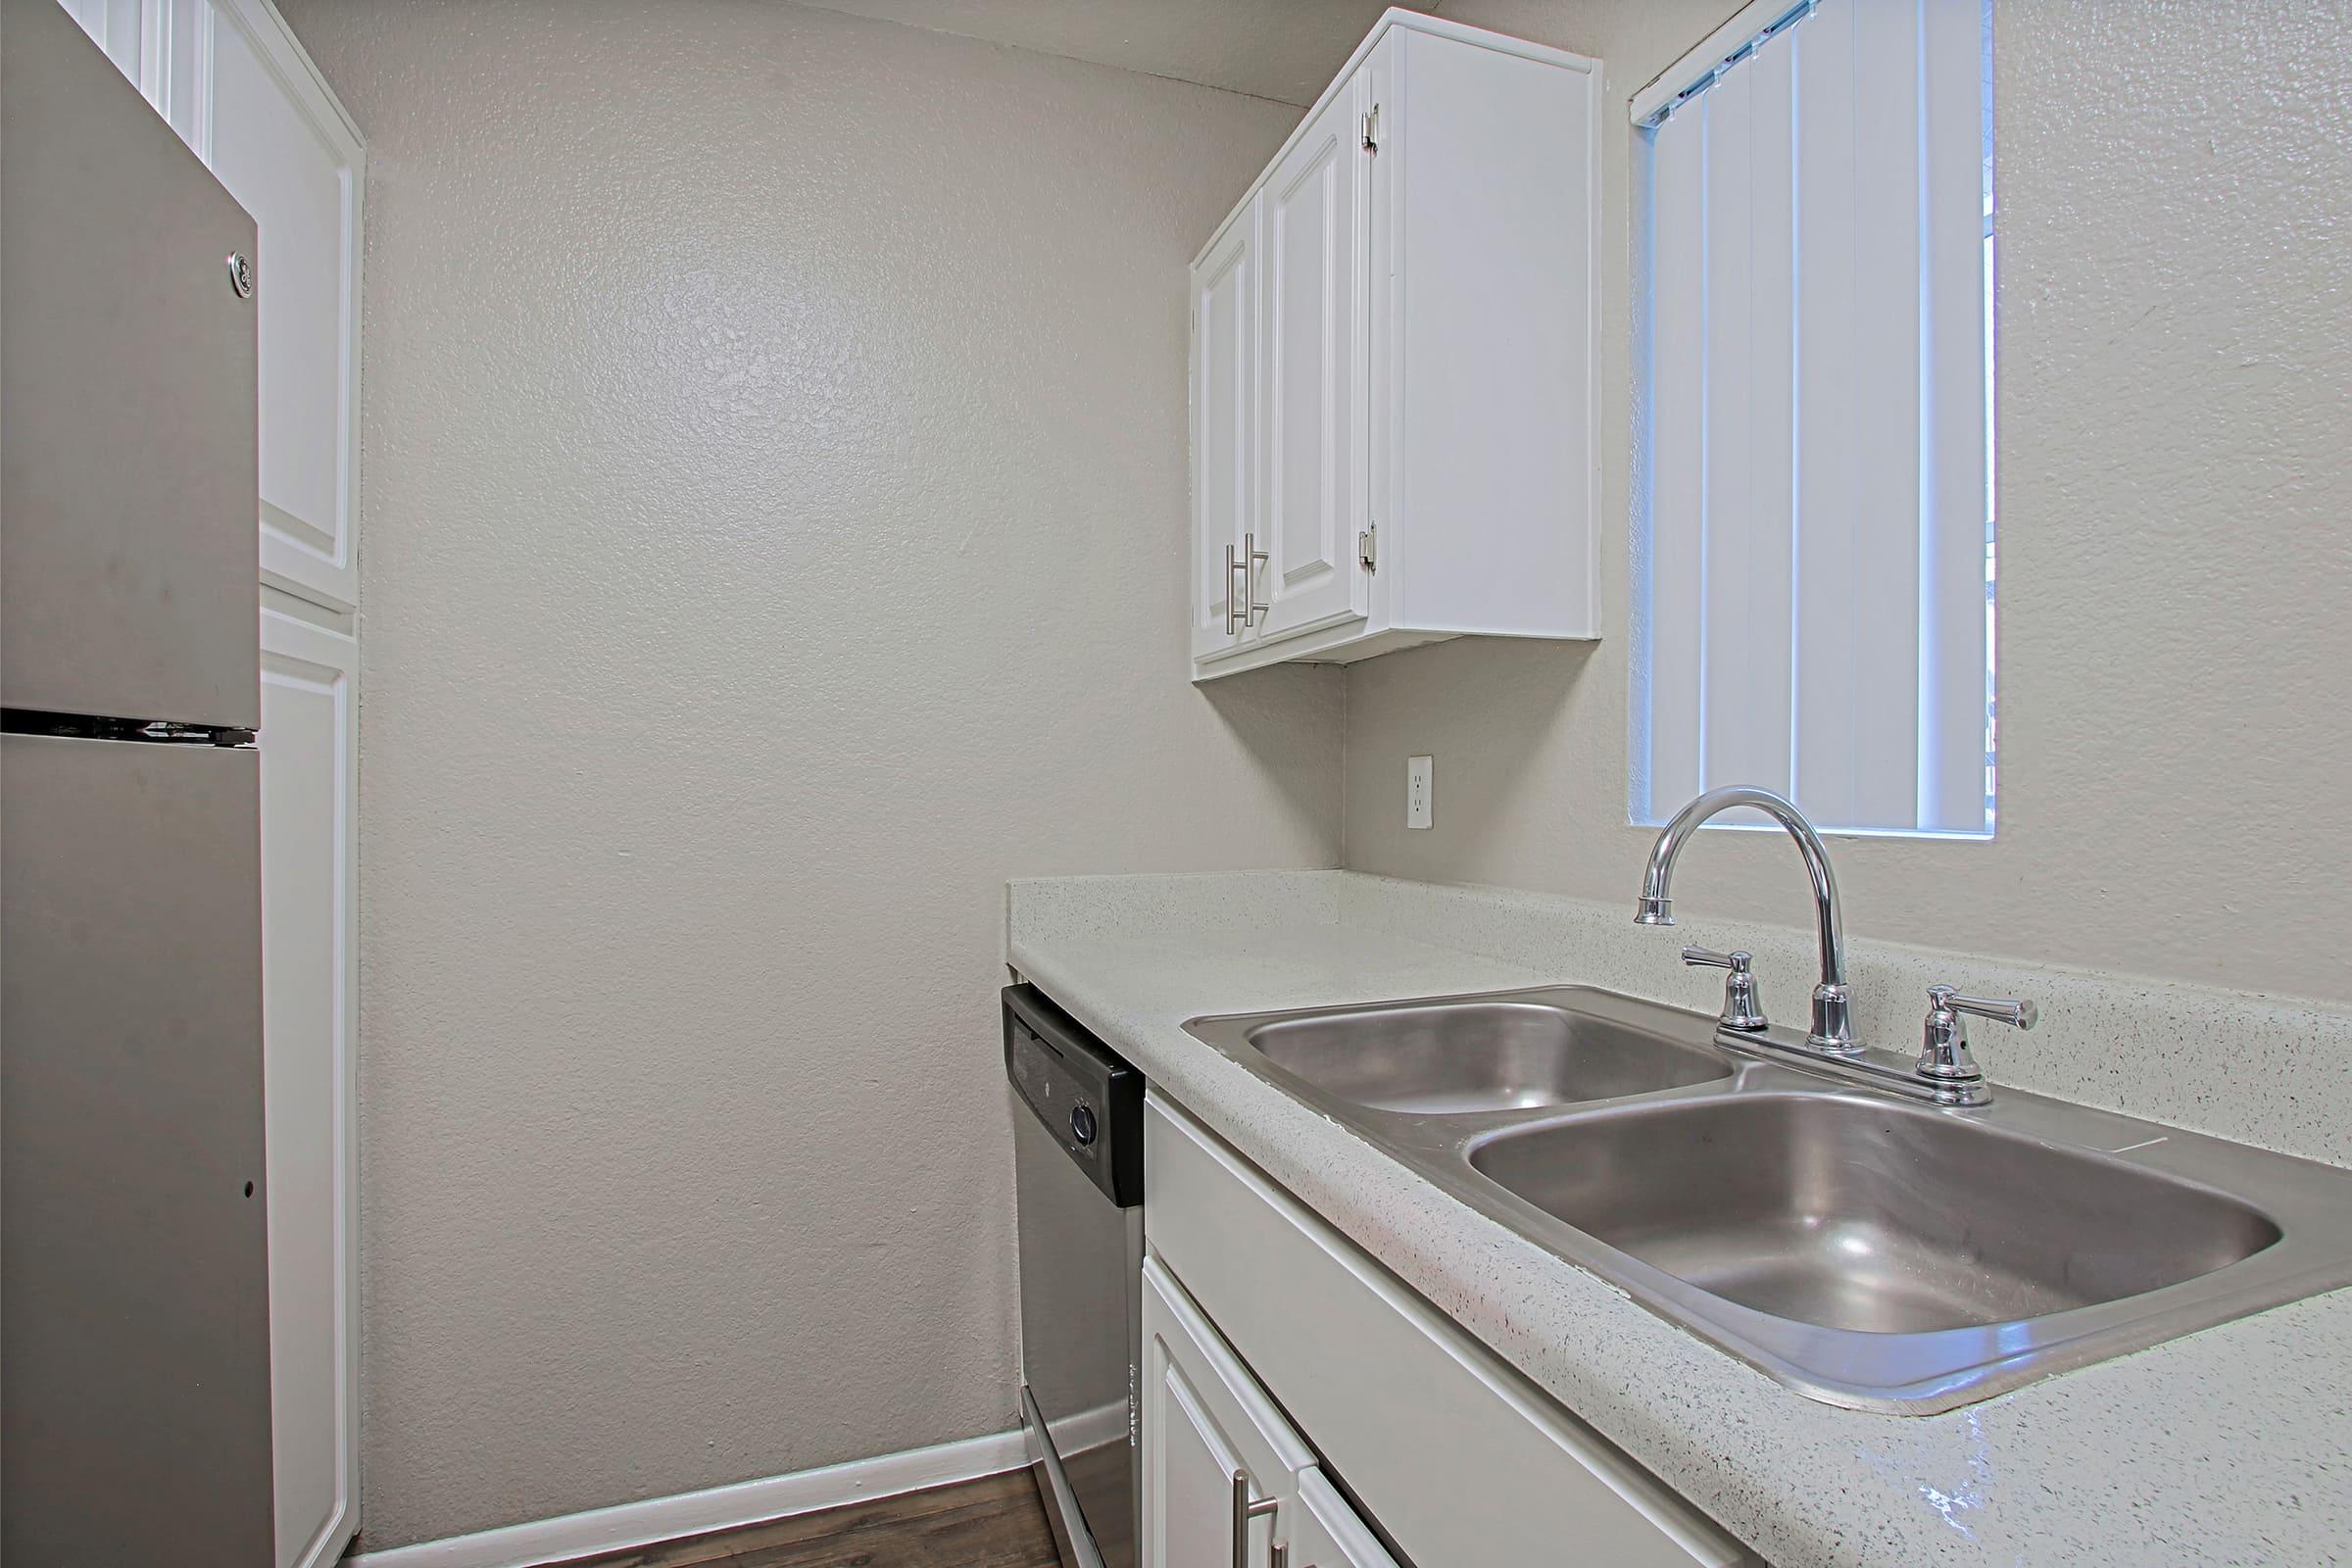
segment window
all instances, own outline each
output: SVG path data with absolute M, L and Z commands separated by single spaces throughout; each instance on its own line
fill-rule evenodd
M 1773 0 L 1751 6 L 1637 99 L 1639 405 L 1630 810 L 1636 822 L 1658 823 L 1703 788 L 1746 782 L 1788 793 L 1825 829 L 1985 836 L 1993 831 L 1991 403 L 1992 211 L 1987 0 Z

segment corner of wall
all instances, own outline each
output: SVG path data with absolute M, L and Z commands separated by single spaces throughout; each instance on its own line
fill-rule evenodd
M 1350 706 L 1352 699 L 1352 665 L 1338 665 L 1339 677 L 1338 818 L 1335 836 L 1336 857 L 1334 869 L 1349 870 L 1348 831 L 1349 819 L 1349 778 Z

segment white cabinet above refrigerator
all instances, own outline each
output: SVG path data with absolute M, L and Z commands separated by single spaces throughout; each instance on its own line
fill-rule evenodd
M 360 286 L 365 153 L 362 135 L 269 0 L 65 0 L 67 8 L 257 222 L 261 375 L 259 510 L 263 581 L 331 609 L 356 609 Z

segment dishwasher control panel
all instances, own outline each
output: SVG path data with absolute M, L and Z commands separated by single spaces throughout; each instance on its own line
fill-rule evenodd
M 1022 985 L 1004 990 L 1004 1054 L 1008 1079 L 1036 1118 L 1102 1193 L 1122 1208 L 1140 1202 L 1142 1192 L 1141 1115 L 1144 1087 L 1142 1075 L 1104 1048 L 1035 987 Z

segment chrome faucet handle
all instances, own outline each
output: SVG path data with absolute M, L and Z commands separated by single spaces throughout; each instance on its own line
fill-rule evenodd
M 2038 1020 L 2038 1007 L 2031 1000 L 1987 1000 L 1959 995 L 1954 988 L 1947 986 L 1930 987 L 1930 1001 L 1953 1011 L 1986 1018 L 2025 1030 L 2034 1029 Z
M 1687 966 L 1720 967 L 1727 970 L 1724 1000 L 1719 1021 L 1722 1027 L 1745 1033 L 1761 1032 L 1768 1027 L 1768 1021 L 1762 1009 L 1752 969 L 1752 955 L 1744 951 L 1723 953 L 1688 945 L 1681 953 Z
M 1966 1091 L 1982 1089 L 1983 1074 L 1968 1048 L 1963 1015 L 1974 1015 L 2028 1030 L 2037 1025 L 2038 1009 L 2031 1000 L 1989 1000 L 1963 996 L 1947 984 L 1929 987 L 1930 1007 L 1924 1023 L 1922 1051 L 1916 1066 L 1917 1075 L 1941 1090 L 1950 1090 L 1957 1103 Z

